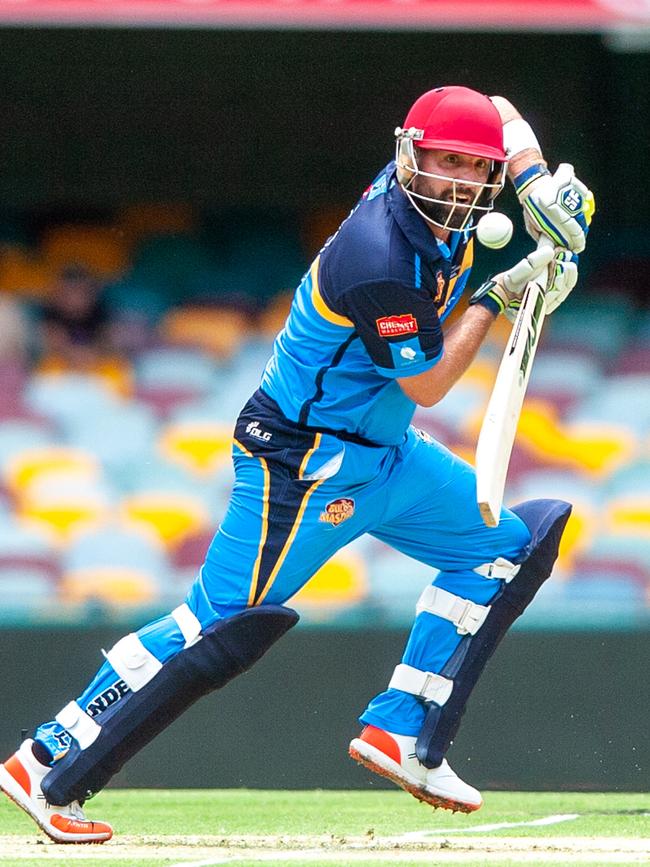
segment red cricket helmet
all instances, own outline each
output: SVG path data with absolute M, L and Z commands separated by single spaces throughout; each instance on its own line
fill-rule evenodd
M 507 159 L 503 143 L 503 126 L 499 112 L 487 96 L 462 86 L 448 86 L 430 90 L 418 98 L 407 114 L 403 127 L 405 131 L 413 128 L 422 134 L 413 136 L 416 146 L 429 149 L 433 148 L 467 154 L 501 162 Z
M 396 127 L 396 160 L 397 179 L 414 207 L 425 220 L 439 227 L 456 231 L 475 228 L 472 217 L 492 211 L 494 200 L 503 188 L 508 157 L 503 145 L 503 125 L 498 110 L 487 96 L 462 86 L 447 86 L 430 90 L 417 99 L 407 114 L 403 127 Z M 464 180 L 424 171 L 418 165 L 417 152 L 418 148 L 435 149 L 484 158 L 490 161 L 490 170 L 485 182 Z M 441 199 L 415 191 L 413 181 L 419 177 L 445 181 L 451 185 L 452 197 Z M 471 198 L 467 198 L 467 190 L 471 190 Z

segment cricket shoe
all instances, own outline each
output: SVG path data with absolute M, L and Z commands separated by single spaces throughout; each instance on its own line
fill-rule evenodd
M 33 740 L 29 739 L 24 741 L 16 753 L 0 766 L 0 789 L 33 819 L 40 828 L 56 843 L 102 843 L 110 839 L 113 833 L 111 826 L 104 823 L 87 820 L 80 805 L 77 801 L 65 806 L 56 806 L 48 804 L 41 788 L 42 780 L 50 770 L 49 766 L 43 764 L 37 760 L 32 751 Z
M 459 778 L 444 759 L 439 767 L 430 769 L 421 764 L 416 756 L 416 737 L 396 734 L 368 725 L 363 730 L 359 738 L 352 740 L 349 749 L 350 756 L 370 770 L 389 779 L 420 800 L 438 808 L 467 813 L 477 810 L 482 806 L 482 798 L 479 792 Z

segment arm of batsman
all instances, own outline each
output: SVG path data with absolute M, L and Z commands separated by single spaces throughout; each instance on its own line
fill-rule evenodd
M 537 241 L 544 234 L 558 247 L 562 247 L 574 253 L 580 253 L 585 248 L 586 238 L 595 209 L 595 202 L 593 194 L 575 175 L 573 165 L 562 163 L 553 175 L 524 171 L 514 181 L 516 192 L 524 210 L 524 218 L 528 234 Z

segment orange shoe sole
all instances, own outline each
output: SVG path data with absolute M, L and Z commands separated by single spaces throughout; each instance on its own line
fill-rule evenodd
M 112 836 L 112 832 L 101 839 L 63 839 L 53 836 L 48 826 L 43 823 L 38 816 L 33 813 L 30 809 L 9 791 L 7 787 L 0 785 L 0 792 L 3 792 L 15 805 L 26 813 L 37 825 L 53 842 L 61 845 L 74 844 L 78 845 L 82 844 L 99 845 L 108 841 Z
M 413 784 L 359 752 L 355 747 L 350 746 L 349 751 L 351 758 L 371 771 L 391 781 L 420 801 L 428 804 L 435 809 L 445 809 L 453 812 L 470 813 L 480 809 L 482 804 L 475 805 L 459 802 L 452 799 L 430 793 L 423 787 Z

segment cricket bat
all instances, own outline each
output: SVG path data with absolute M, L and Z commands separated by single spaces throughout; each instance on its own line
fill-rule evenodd
M 489 527 L 496 527 L 499 523 L 508 468 L 522 406 L 546 311 L 545 294 L 548 287 L 549 273 L 548 269 L 543 275 L 528 284 L 499 368 L 483 421 L 476 448 L 476 464 L 477 502 L 484 523 Z

